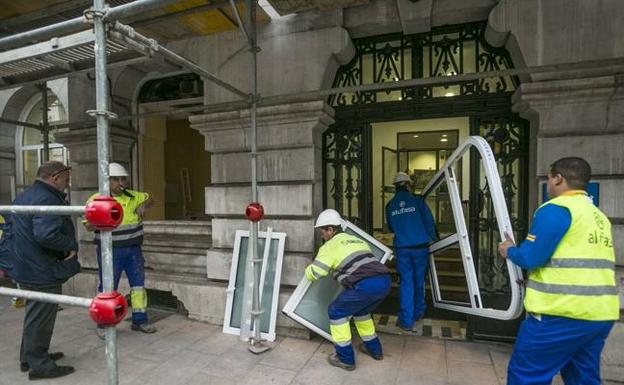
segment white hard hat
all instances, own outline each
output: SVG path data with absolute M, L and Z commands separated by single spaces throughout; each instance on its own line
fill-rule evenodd
M 403 172 L 400 172 L 396 174 L 393 180 L 393 184 L 395 184 L 403 182 L 411 182 L 411 178 L 410 177 L 407 173 Z
M 109 177 L 125 177 L 129 176 L 127 171 L 121 164 L 117 163 L 109 163 Z
M 316 228 L 333 225 L 334 226 L 343 226 L 344 222 L 340 214 L 336 210 L 332 209 L 327 209 L 323 211 L 318 215 L 314 228 Z

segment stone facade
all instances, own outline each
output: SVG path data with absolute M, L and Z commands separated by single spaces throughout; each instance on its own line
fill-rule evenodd
M 313 102 L 259 108 L 257 116 L 258 134 L 258 198 L 265 208 L 265 218 L 261 223 L 261 231 L 270 225 L 274 231 L 287 233 L 281 283 L 282 289 L 280 300 L 282 308 L 291 291 L 288 286 L 295 286 L 301 278 L 303 269 L 312 260 L 315 247 L 313 229 L 314 215 L 321 210 L 321 172 L 320 143 L 321 134 L 332 121 L 333 110 L 323 101 Z M 250 176 L 249 129 L 250 119 L 248 110 L 229 113 L 206 114 L 191 117 L 192 128 L 199 130 L 206 138 L 206 150 L 212 153 L 212 185 L 206 188 L 206 213 L 212 216 L 212 247 L 207 254 L 207 278 L 222 281 L 228 281 L 231 262 L 235 231 L 249 229 L 249 223 L 243 216 L 244 207 L 251 201 Z M 277 327 L 296 326 L 293 321 L 279 314 Z M 225 299 L 225 293 L 219 297 Z

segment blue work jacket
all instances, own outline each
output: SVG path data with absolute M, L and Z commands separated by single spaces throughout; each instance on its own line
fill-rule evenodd
M 398 248 L 426 247 L 429 243 L 437 239 L 437 235 L 435 226 L 435 222 L 429 209 L 422 197 L 413 194 L 405 188 L 399 188 L 394 196 L 386 206 L 386 220 L 390 230 L 394 234 L 393 247 Z
M 1 231 L 0 240 L 0 269 L 9 272 L 12 268 L 12 252 L 10 249 L 9 240 L 10 242 L 10 225 L 2 220 L 0 224 L 0 233 Z

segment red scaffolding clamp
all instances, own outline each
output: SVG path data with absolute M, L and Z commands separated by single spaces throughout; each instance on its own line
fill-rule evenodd
M 99 230 L 109 231 L 115 229 L 121 222 L 123 218 L 123 208 L 113 197 L 99 195 L 86 205 L 85 212 L 85 216 L 86 220 Z
M 127 302 L 124 296 L 118 292 L 114 291 L 113 292 L 99 293 L 93 300 L 89 308 L 89 313 L 94 322 L 95 322 L 99 325 L 115 325 L 121 322 L 127 313 Z
M 264 216 L 264 209 L 262 205 L 258 202 L 252 202 L 246 207 L 245 214 L 245 215 L 249 221 L 253 222 L 257 222 L 261 220 Z

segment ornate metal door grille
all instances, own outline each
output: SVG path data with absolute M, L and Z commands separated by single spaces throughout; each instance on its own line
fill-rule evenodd
M 424 78 L 509 69 L 513 68 L 511 58 L 505 49 L 492 47 L 484 39 L 486 23 L 481 22 L 436 28 L 430 32 L 411 35 L 393 34 L 359 39 L 355 39 L 356 54 L 352 61 L 339 69 L 333 85 L 337 87 L 389 82 L 418 78 Z M 335 107 L 391 101 L 419 100 L 453 96 L 476 96 L 497 93 L 514 92 L 520 81 L 514 77 L 499 77 L 499 78 L 460 82 L 455 85 L 439 86 L 410 87 L 392 91 L 371 91 L 340 94 L 330 97 L 329 103 Z
M 370 230 L 371 216 L 369 206 L 371 202 L 371 193 L 363 190 L 363 186 L 370 186 L 371 181 L 366 179 L 372 175 L 368 171 L 369 159 L 367 155 L 371 152 L 366 150 L 370 145 L 370 124 L 362 124 L 357 126 L 347 127 L 333 125 L 323 135 L 323 165 L 324 175 L 323 182 L 325 194 L 324 195 L 324 208 L 334 208 L 359 227 Z
M 527 220 L 528 212 L 527 202 L 528 188 L 527 176 L 528 172 L 528 125 L 526 121 L 518 118 L 509 117 L 499 118 L 483 118 L 472 118 L 471 129 L 473 135 L 480 135 L 488 141 L 496 158 L 512 226 L 515 232 L 515 239 L 519 240 L 523 239 L 528 230 Z M 477 268 L 480 286 L 486 291 L 493 292 L 507 292 L 507 271 L 504 267 L 504 260 L 498 256 L 498 244 L 500 237 L 498 233 L 496 220 L 492 212 L 491 197 L 481 174 L 476 154 L 471 154 L 471 174 L 470 217 L 471 241 L 474 249 L 478 251 Z

